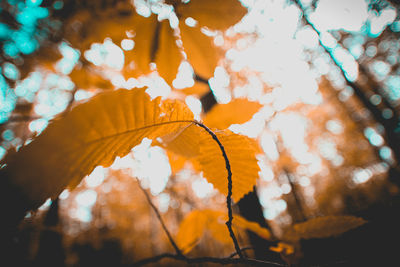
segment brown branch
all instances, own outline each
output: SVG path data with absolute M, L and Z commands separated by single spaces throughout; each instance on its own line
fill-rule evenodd
M 140 186 L 140 181 L 136 178 L 138 182 L 139 188 L 141 189 L 145 196 L 148 202 L 156 214 L 157 217 L 171 244 L 174 248 L 177 254 L 177 256 L 184 258 L 185 258 L 181 251 L 172 237 L 161 216 L 159 211 L 152 201 L 146 190 L 142 188 L 141 184 Z
M 223 265 L 232 264 L 243 264 L 257 266 L 289 266 L 283 264 L 267 261 L 263 261 L 254 259 L 238 258 L 229 258 L 231 257 L 223 258 L 207 257 L 189 258 L 176 255 L 168 253 L 164 253 L 153 257 L 144 259 L 136 262 L 129 266 L 141 266 L 152 263 L 157 263 L 163 259 L 168 258 L 180 261 L 183 261 L 189 264 L 214 263 Z
M 240 249 L 243 253 L 244 252 L 248 250 L 254 250 L 254 248 L 252 247 L 244 247 Z M 236 251 L 235 252 L 228 256 L 228 258 L 232 258 L 236 256 L 237 255 L 238 255 Z
M 231 201 L 232 203 L 232 174 L 229 160 L 224 148 L 224 147 L 217 137 L 214 132 L 209 129 L 208 127 L 201 123 L 195 121 L 195 124 L 201 127 L 208 132 L 217 143 L 220 148 L 221 151 L 225 161 L 226 169 L 228 173 L 228 192 L 226 200 L 228 211 L 228 220 L 226 223 L 229 232 L 232 240 L 234 244 L 235 249 L 240 258 L 244 258 L 237 240 L 232 228 L 233 215 L 232 210 Z

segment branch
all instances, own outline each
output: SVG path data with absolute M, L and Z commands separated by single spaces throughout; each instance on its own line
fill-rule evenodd
M 226 169 L 228 173 L 228 192 L 226 200 L 228 211 L 228 220 L 226 223 L 229 232 L 232 240 L 234 244 L 235 249 L 240 258 L 243 258 L 243 255 L 240 249 L 240 247 L 234 233 L 232 229 L 232 224 L 233 216 L 231 204 L 232 200 L 232 174 L 229 160 L 225 151 L 224 147 L 217 137 L 214 132 L 209 129 L 208 127 L 201 123 L 195 121 L 194 123 L 197 125 L 201 127 L 208 132 L 217 143 L 220 148 L 220 149 L 225 160 Z
M 254 250 L 254 247 L 246 247 L 239 249 L 244 252 L 244 251 L 249 250 Z M 236 251 L 235 252 L 228 256 L 228 258 L 232 258 L 236 256 L 237 255 L 238 255 Z
M 229 257 L 225 258 L 203 257 L 193 258 L 189 258 L 181 256 L 168 253 L 164 253 L 154 257 L 144 259 L 136 262 L 129 266 L 142 266 L 147 264 L 159 262 L 163 259 L 168 258 L 180 261 L 183 261 L 189 264 L 214 263 L 223 265 L 232 264 L 241 264 L 263 266 L 289 266 L 283 264 L 267 261 L 263 261 L 254 259 L 238 258 L 231 258 Z
M 148 202 L 156 214 L 157 217 L 162 226 L 163 229 L 167 235 L 168 238 L 171 244 L 174 248 L 177 254 L 177 256 L 185 258 L 182 253 L 181 251 L 173 239 L 160 214 L 157 208 L 153 203 L 150 197 L 145 189 L 144 190 L 140 184 L 140 181 L 136 178 L 138 182 L 139 188 L 141 189 L 145 196 Z
M 397 124 L 390 121 L 383 117 L 379 109 L 370 102 L 368 98 L 363 92 L 356 82 L 352 82 L 347 78 L 343 69 L 338 61 L 333 54 L 333 50 L 327 47 L 322 43 L 321 38 L 321 33 L 316 27 L 308 18 L 307 13 L 302 4 L 299 0 L 292 0 L 297 6 L 303 14 L 302 17 L 305 23 L 311 27 L 317 34 L 319 38 L 319 43 L 322 48 L 326 51 L 333 62 L 339 69 L 347 84 L 349 86 L 353 89 L 355 94 L 365 107 L 369 110 L 376 121 L 383 125 L 386 130 L 386 140 L 387 144 L 391 147 L 396 159 L 396 163 L 400 163 L 400 138 L 396 135 L 395 131 Z

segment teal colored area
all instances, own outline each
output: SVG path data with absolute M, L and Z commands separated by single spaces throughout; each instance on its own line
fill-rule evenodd
M 7 151 L 6 150 L 4 147 L 0 146 L 0 160 L 4 157 Z
M 8 120 L 10 113 L 14 110 L 16 103 L 17 98 L 13 90 L 9 89 L 7 85 L 4 80 L 4 77 L 0 75 L 0 90 L 1 88 L 0 95 L 0 123 L 2 123 Z
M 400 98 L 400 77 L 392 75 L 387 78 L 385 82 L 385 90 L 389 96 L 390 99 L 394 101 L 399 100 Z
M 7 141 L 12 141 L 14 138 L 14 134 L 12 130 L 8 129 L 4 131 L 3 130 L 2 137 L 3 139 Z
M 5 39 L 9 36 L 12 31 L 11 30 L 8 26 L 8 25 L 1 23 L 0 24 L 0 39 Z
M 18 48 L 14 43 L 15 42 L 5 42 L 3 48 L 5 54 L 9 57 L 13 58 L 17 57 L 19 53 L 19 49 Z
M 374 72 L 374 74 L 379 80 L 383 80 L 389 73 L 391 69 L 391 66 L 387 63 L 383 61 L 376 61 L 372 64 L 372 68 Z
M 63 1 L 56 1 L 53 3 L 53 7 L 56 11 L 57 10 L 63 9 L 62 8 L 64 5 Z
M 400 32 L 400 21 L 396 21 L 392 23 L 390 27 L 393 32 Z
M 7 62 L 5 63 L 4 63 L 2 67 L 3 67 L 3 72 L 4 76 L 11 80 L 16 80 L 18 79 L 20 74 L 19 71 L 15 65 L 11 63 Z
M 3 52 L 6 57 L 17 58 L 22 54 L 26 55 L 32 53 L 38 49 L 41 41 L 47 38 L 49 30 L 45 28 L 54 26 L 50 23 L 41 23 L 40 29 L 38 29 L 38 24 L 39 20 L 43 20 L 48 18 L 50 13 L 48 8 L 42 7 L 41 8 L 42 0 L 29 0 L 25 1 L 17 0 L 8 0 L 8 2 L 12 7 L 8 10 L 15 18 L 20 25 L 17 29 L 11 29 L 7 24 L 0 23 L 0 38 L 3 42 Z M 1 9 L 0 14 L 1 16 Z

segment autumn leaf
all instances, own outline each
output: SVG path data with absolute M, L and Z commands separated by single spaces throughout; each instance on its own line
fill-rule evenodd
M 263 106 L 257 102 L 253 102 L 243 98 L 233 100 L 227 104 L 219 104 L 214 106 L 206 115 L 204 119 L 204 123 L 210 127 L 222 129 L 228 128 L 231 124 L 241 124 L 246 122 L 251 119 L 254 114 Z
M 227 195 L 227 172 L 225 160 L 218 145 L 205 130 L 194 122 L 192 112 L 181 102 L 173 100 L 167 100 L 161 103 L 160 97 L 151 101 L 144 88 L 135 90 L 120 90 L 99 94 L 87 102 L 76 107 L 64 117 L 56 119 L 44 130 L 42 134 L 29 144 L 21 148 L 17 153 L 9 154 L 5 159 L 6 167 L 1 170 L 3 174 L 19 187 L 32 203 L 32 207 L 36 207 L 49 197 L 57 196 L 68 184 L 72 187 L 76 186 L 84 176 L 90 173 L 96 166 L 101 165 L 106 167 L 112 164 L 115 158 L 124 156 L 145 137 L 150 139 L 161 138 L 169 149 L 194 161 L 203 169 L 205 178 L 215 186 L 223 194 Z M 227 131 L 216 133 L 228 155 L 232 171 L 232 181 L 233 185 L 232 198 L 237 201 L 252 189 L 255 184 L 259 171 L 251 141 L 246 137 Z
M 229 159 L 232 171 L 232 182 L 233 186 L 232 191 L 232 197 L 235 202 L 239 201 L 243 196 L 252 191 L 258 177 L 258 173 L 260 170 L 255 157 L 256 151 L 252 141 L 248 138 L 242 135 L 234 134 L 228 130 L 221 131 L 215 130 L 214 132 L 224 147 Z M 227 195 L 228 191 L 226 184 L 227 171 L 224 167 L 225 163 L 218 146 L 211 138 L 202 138 L 200 148 L 200 153 L 197 159 L 202 167 L 204 177 L 217 189 L 222 193 Z
M 185 165 L 186 161 L 187 163 L 187 158 L 186 158 L 171 151 L 167 151 L 167 156 L 169 160 L 170 165 L 172 174 L 175 174 L 181 170 L 182 170 Z
M 125 155 L 145 137 L 152 139 L 172 133 L 190 125 L 194 117 L 191 112 L 182 102 L 168 101 L 164 104 L 160 102 L 160 97 L 151 101 L 143 88 L 131 91 L 125 90 L 112 91 L 97 95 L 89 101 L 76 107 L 64 117 L 54 120 L 36 139 L 26 146 L 22 147 L 17 153 L 7 155 L 4 162 L 7 166 L 1 170 L 2 174 L 22 190 L 32 203 L 32 208 L 36 207 L 49 197 L 57 196 L 68 185 L 77 185 L 84 176 L 88 174 L 98 165 L 107 166 L 111 165 L 116 157 Z
M 127 78 L 132 76 L 136 77 L 138 76 L 147 74 L 151 72 L 150 65 L 149 65 L 153 59 L 152 57 L 153 49 L 154 42 L 156 37 L 157 19 L 156 15 L 152 14 L 151 16 L 147 18 L 139 15 L 135 15 L 131 26 L 131 30 L 133 30 L 135 35 L 134 39 L 135 45 L 133 50 L 125 52 L 125 64 L 124 73 Z
M 189 213 L 181 222 L 176 238 L 177 245 L 181 248 L 184 253 L 190 252 L 198 243 L 205 232 L 208 230 L 215 239 L 222 243 L 227 244 L 232 242 L 229 232 L 225 224 L 228 218 L 227 214 L 221 211 L 205 209 L 207 210 L 195 210 Z M 234 215 L 233 227 L 236 232 L 239 228 L 245 230 L 249 230 L 266 239 L 271 239 L 271 235 L 268 229 L 261 227 L 257 223 L 249 221 L 239 215 Z
M 217 65 L 221 55 L 219 50 L 215 46 L 212 38 L 202 33 L 200 27 L 190 27 L 183 23 L 180 25 L 181 37 L 185 53 L 187 54 L 188 61 L 191 63 L 196 74 L 207 79 L 208 79 L 214 76 L 214 71 Z
M 359 227 L 367 222 L 363 219 L 358 217 L 352 216 L 336 216 L 330 215 L 328 216 L 312 218 L 304 222 L 293 225 L 292 229 L 286 234 L 286 238 L 291 240 L 302 239 L 321 238 L 325 238 L 339 235 L 350 230 Z
M 191 161 L 194 167 L 203 172 L 203 176 L 219 191 L 226 196 L 228 192 L 227 185 L 227 175 L 226 164 L 219 146 L 202 128 L 194 124 L 183 129 L 178 136 L 174 136 L 172 141 L 165 142 L 164 148 L 178 154 L 182 155 Z M 255 156 L 257 153 L 257 148 L 254 141 L 244 135 L 235 134 L 228 130 L 220 131 L 215 129 L 214 132 L 226 151 L 230 163 L 232 174 L 232 197 L 235 202 L 239 201 L 243 196 L 252 191 L 258 177 L 259 167 Z
M 240 21 L 247 12 L 246 8 L 241 5 L 239 1 L 235 0 L 193 0 L 186 4 L 178 4 L 176 7 L 176 12 L 179 16 L 184 18 L 191 17 L 198 21 L 201 26 L 206 26 L 212 29 L 224 30 Z
M 168 84 L 172 85 L 173 80 L 175 79 L 181 62 L 183 58 L 182 54 L 180 50 L 177 45 L 172 28 L 169 25 L 169 21 L 167 20 L 162 21 L 160 26 L 159 47 L 156 53 L 156 58 L 155 62 L 157 66 L 157 69 L 160 75 Z

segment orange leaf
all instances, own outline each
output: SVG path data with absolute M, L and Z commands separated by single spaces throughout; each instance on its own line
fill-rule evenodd
M 241 5 L 239 1 L 235 0 L 191 0 L 190 3 L 177 5 L 176 10 L 177 14 L 184 18 L 191 17 L 195 19 L 199 22 L 200 26 L 206 26 L 212 29 L 224 30 L 240 21 L 247 12 L 246 8 Z
M 241 124 L 250 120 L 255 113 L 263 106 L 257 102 L 251 102 L 246 99 L 242 98 L 240 99 L 235 99 L 227 104 L 219 104 L 214 106 L 206 115 L 204 119 L 204 122 L 207 126 L 222 129 L 228 128 L 232 124 Z
M 188 60 L 191 64 L 196 74 L 200 75 L 202 77 L 207 79 L 211 78 L 214 74 L 214 69 L 216 68 L 220 55 L 218 48 L 214 45 L 212 37 L 207 36 L 201 32 L 199 27 L 189 27 L 183 23 L 180 27 L 181 33 L 181 37 L 183 44 L 184 50 L 187 54 Z
M 33 206 L 27 208 L 37 208 L 46 198 L 57 196 L 68 185 L 77 185 L 84 176 L 90 173 L 97 165 L 110 166 L 117 156 L 124 156 L 145 137 L 152 139 L 179 131 L 192 123 L 193 115 L 183 102 L 169 101 L 162 103 L 159 97 L 153 100 L 145 93 L 145 88 L 136 90 L 120 90 L 103 93 L 95 96 L 87 102 L 75 107 L 64 117 L 54 120 L 39 136 L 26 146 L 22 147 L 17 153 L 7 155 L 5 159 L 6 166 L 0 170 L 3 177 L 7 177 L 11 183 L 18 187 L 31 202 Z
M 169 24 L 169 20 L 165 20 L 161 22 L 160 28 L 159 45 L 156 54 L 156 61 L 157 69 L 161 77 L 171 86 L 173 81 L 176 77 L 178 70 L 180 64 L 183 58 L 182 54 L 176 43 L 176 39 L 173 31 Z
M 211 235 L 218 241 L 225 244 L 233 243 L 232 242 L 230 235 L 225 223 L 229 219 L 226 213 L 221 211 L 205 209 L 206 210 L 195 210 L 189 213 L 183 220 L 180 225 L 176 239 L 177 245 L 186 253 L 193 249 L 195 245 L 199 242 L 205 231 L 210 231 Z M 250 230 L 262 237 L 268 239 L 272 238 L 270 233 L 267 228 L 263 228 L 256 223 L 247 220 L 239 215 L 234 215 L 233 224 L 234 231 L 237 231 L 239 227 L 244 230 Z
M 148 18 L 138 15 L 134 16 L 132 23 L 135 35 L 134 39 L 135 45 L 133 50 L 125 52 L 125 67 L 124 71 L 126 77 L 130 75 L 137 77 L 136 76 L 148 74 L 151 70 L 150 65 L 152 58 L 152 49 L 156 31 L 157 23 L 157 16 L 153 14 Z
M 235 134 L 228 130 L 222 131 L 215 130 L 214 132 L 224 147 L 229 160 L 232 172 L 232 197 L 235 202 L 239 201 L 243 196 L 252 191 L 258 177 L 259 167 L 255 156 L 256 150 L 253 145 L 253 142 L 246 136 Z M 228 192 L 227 183 L 227 171 L 225 167 L 225 162 L 219 147 L 213 139 L 209 138 L 205 138 L 200 141 L 200 153 L 197 159 L 202 167 L 205 178 L 217 189 L 226 196 Z

